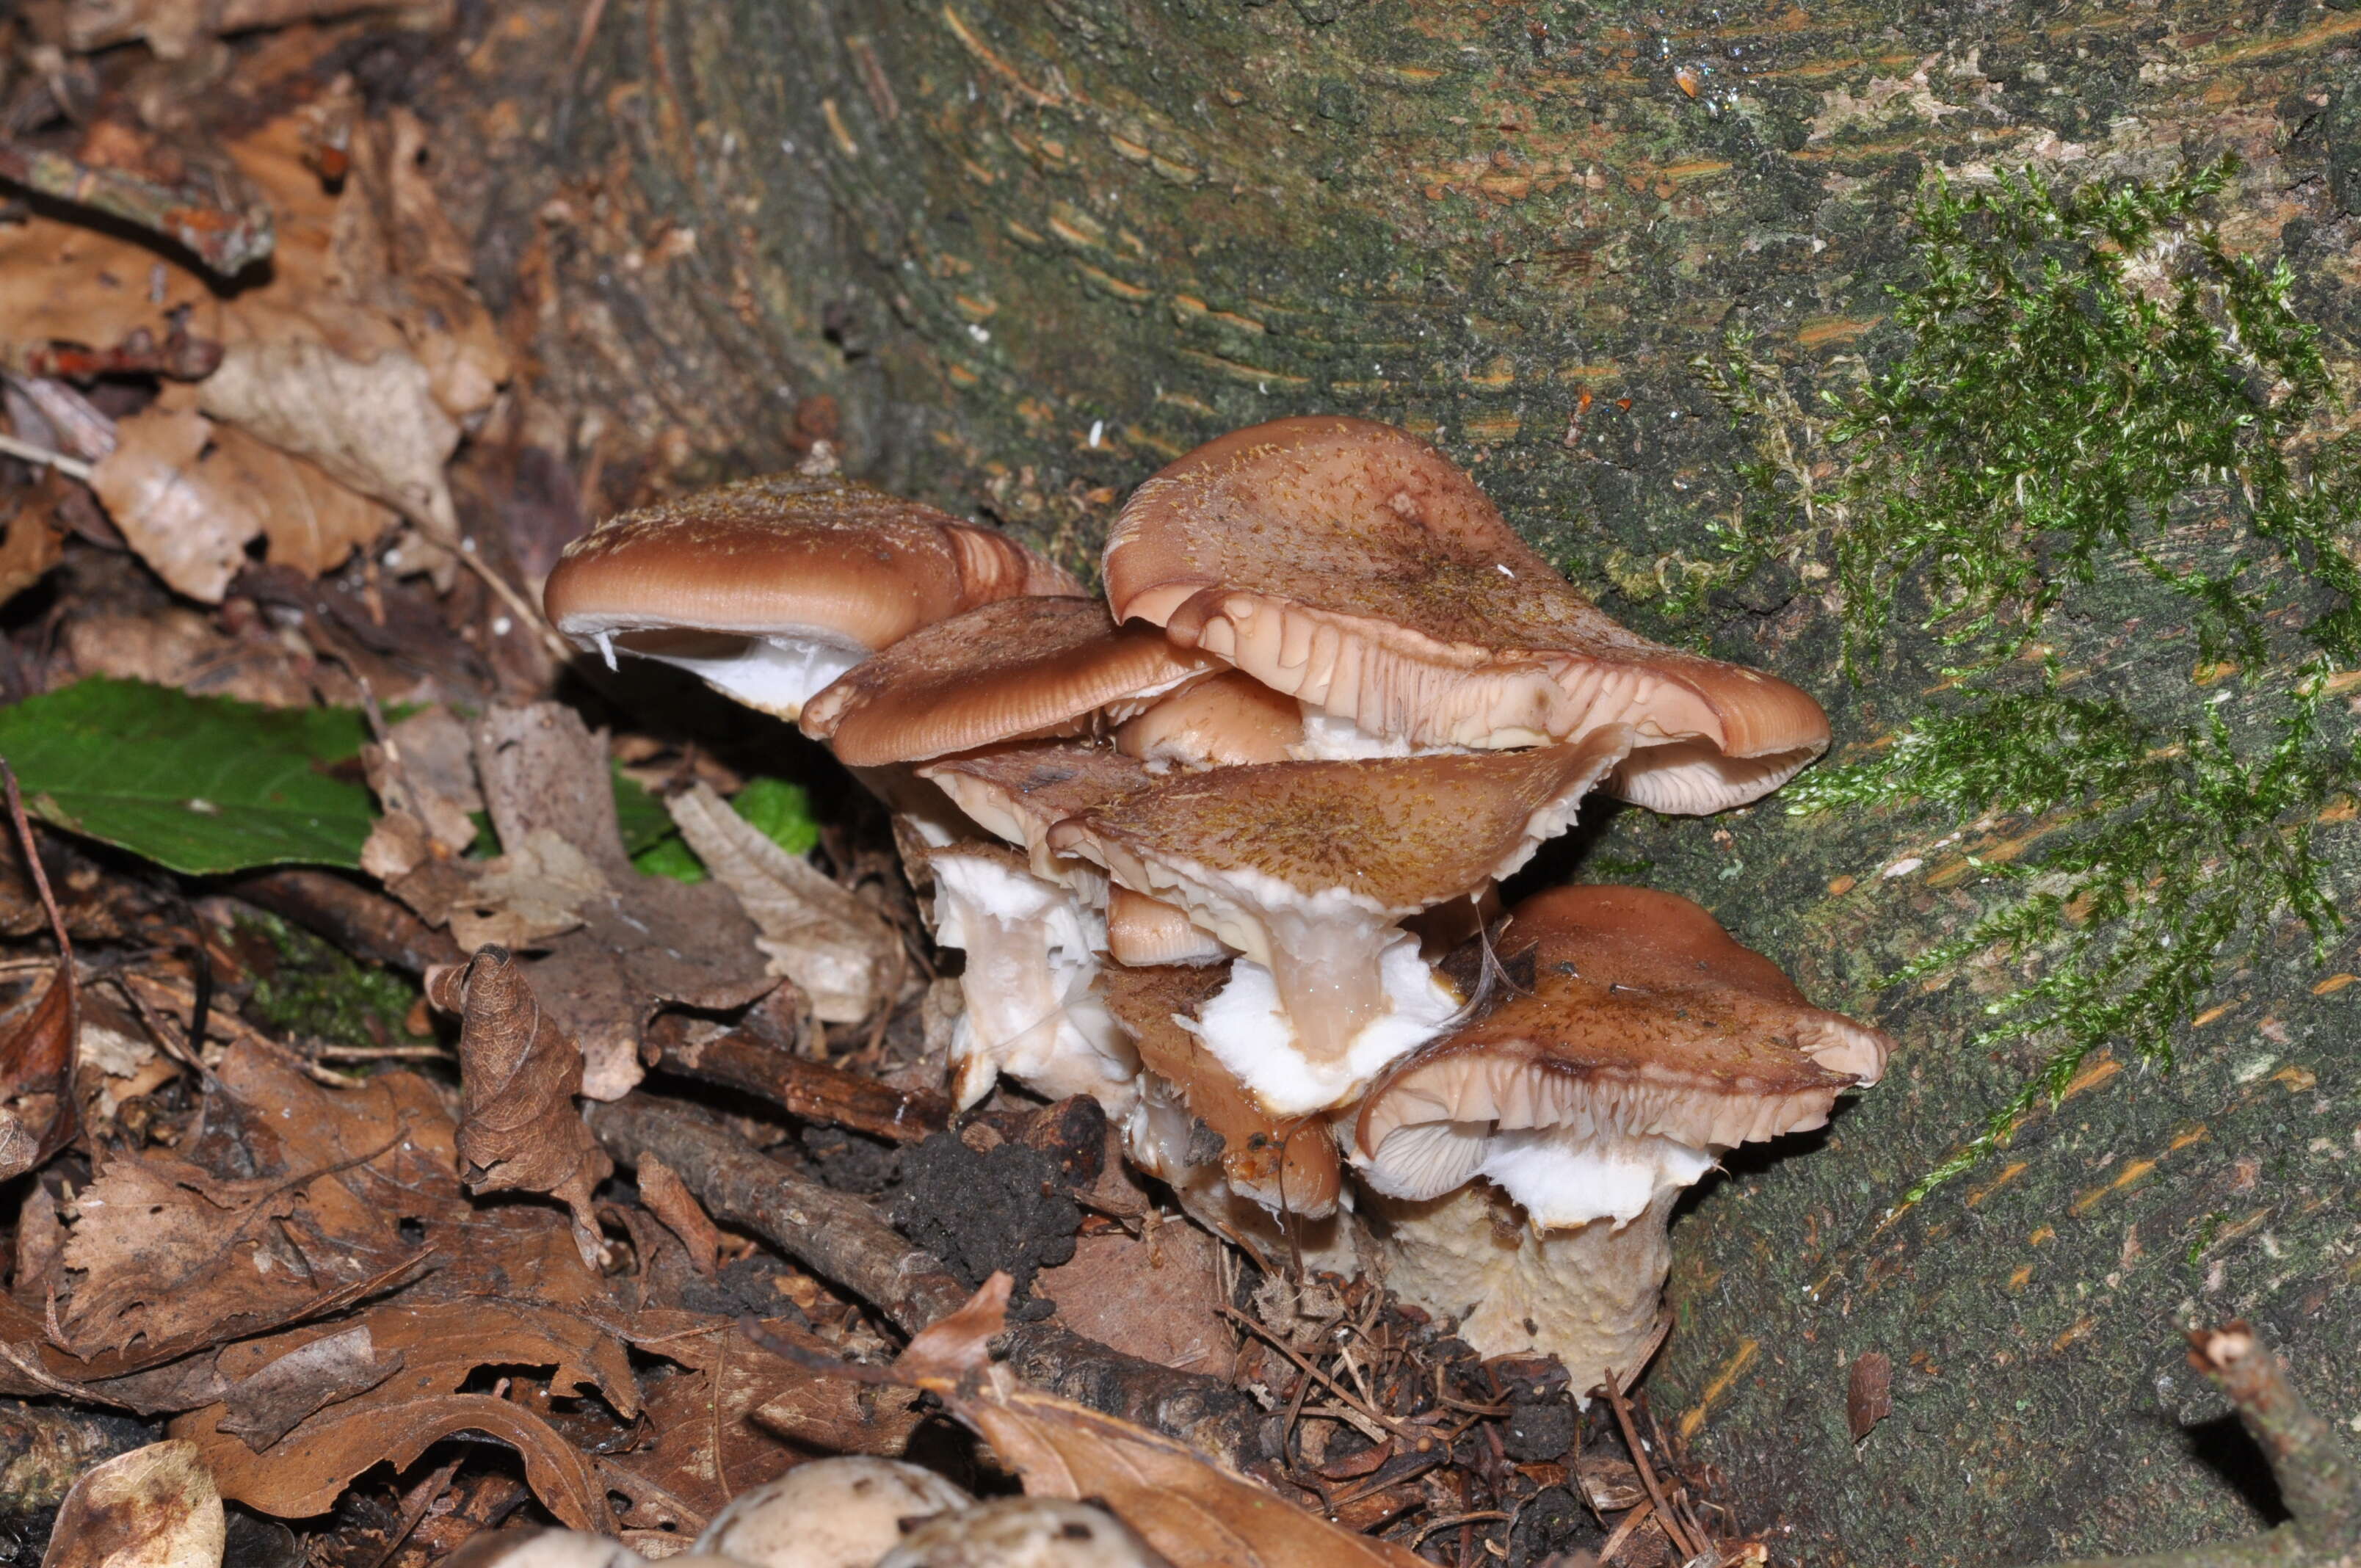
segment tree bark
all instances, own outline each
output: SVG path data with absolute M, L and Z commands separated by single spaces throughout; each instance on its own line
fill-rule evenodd
M 604 509 L 647 488 L 787 465 L 809 399 L 835 399 L 850 467 L 890 486 L 990 516 L 1085 565 L 1123 493 L 1162 463 L 1226 428 L 1314 409 L 1369 414 L 1425 433 L 1472 470 L 1532 540 L 1590 587 L 1609 554 L 1699 550 L 1737 501 L 1736 440 L 1688 364 L 1741 327 L 1800 380 L 1838 386 L 1885 349 L 1886 289 L 1911 277 L 1906 211 L 1923 179 L 2035 160 L 2061 177 L 2149 174 L 2227 148 L 2246 161 L 2218 215 L 2234 248 L 2287 255 L 2347 389 L 2355 364 L 2357 10 L 2301 5 L 1416 5 L 1390 0 L 609 0 L 577 59 L 578 7 L 523 0 L 477 19 L 441 107 L 450 190 L 478 234 L 479 280 L 539 356 L 533 398 L 566 413 L 566 455 Z M 1895 992 L 1881 978 L 1981 907 L 1946 858 L 1991 843 L 1922 811 L 1797 821 L 1771 807 L 1709 823 L 1617 817 L 1594 847 L 1705 903 L 1828 1003 L 1875 1016 L 1903 1040 L 1893 1076 L 1820 1135 L 1735 1160 L 1675 1225 L 1676 1331 L 1645 1387 L 1659 1413 L 1782 1556 L 1831 1563 L 1977 1563 L 2165 1549 L 2249 1533 L 2271 1517 L 2270 1485 L 2177 1345 L 2193 1317 L 2255 1319 L 2332 1417 L 2361 1416 L 2354 1188 L 2361 1076 L 2345 1044 L 2349 947 L 2321 970 L 2299 943 L 2235 978 L 2168 1075 L 2101 1059 L 2003 1153 L 1915 1207 L 1902 1198 L 2027 1076 L 2033 1057 L 1964 1048 L 1982 1018 L 1977 981 Z M 1709 630 L 1716 652 L 1781 670 L 1829 705 L 1840 749 L 1873 741 L 1919 708 L 1939 651 L 1905 647 L 1854 688 L 1833 673 L 1834 631 L 1814 600 L 1740 598 Z M 2189 680 L 2186 646 L 2134 634 L 2091 653 L 2092 666 L 2159 690 Z M 1856 1445 L 1846 1428 L 1846 1368 L 1871 1350 L 1892 1357 L 1894 1414 Z M 2125 569 L 2103 562 L 2102 604 L 2150 615 Z M 1611 593 L 1607 607 L 1643 630 L 1667 630 Z M 2353 848 L 2326 845 L 2349 887 Z

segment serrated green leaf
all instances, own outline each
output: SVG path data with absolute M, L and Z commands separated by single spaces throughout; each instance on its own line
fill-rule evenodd
M 812 816 L 808 793 L 803 786 L 776 778 L 760 776 L 748 782 L 729 802 L 739 815 L 789 854 L 802 856 L 818 845 L 818 825 Z
M 0 752 L 16 772 L 29 807 L 45 819 L 187 874 L 210 874 L 287 862 L 355 868 L 373 819 L 371 796 L 363 785 L 329 775 L 327 767 L 355 757 L 368 733 L 360 713 L 335 708 L 280 710 L 129 681 L 95 677 L 0 710 Z

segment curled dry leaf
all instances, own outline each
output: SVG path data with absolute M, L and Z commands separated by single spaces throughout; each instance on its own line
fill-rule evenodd
M 169 406 L 163 400 L 118 422 L 118 445 L 93 469 L 92 486 L 127 543 L 173 589 L 203 602 L 219 603 L 244 558 L 245 547 L 263 530 L 240 470 L 215 453 L 206 455 L 214 427 L 192 409 Z
M 366 1322 L 313 1339 L 268 1363 L 225 1389 L 226 1414 L 217 1429 L 240 1438 L 259 1453 L 316 1412 L 376 1387 L 403 1365 L 400 1351 L 379 1357 Z
M 579 1047 L 542 1008 L 509 951 L 488 945 L 465 966 L 438 966 L 425 977 L 429 1001 L 463 1019 L 459 1049 L 463 1099 L 456 1145 L 469 1188 L 476 1192 L 513 1190 L 546 1193 L 568 1206 L 584 1262 L 594 1266 L 606 1256 L 590 1195 L 614 1168 L 574 1105 L 582 1085 L 583 1059 Z
M 995 1274 L 964 1307 L 915 1336 L 897 1365 L 921 1387 L 937 1395 L 1022 1477 L 1027 1494 L 1096 1502 L 1119 1517 L 1178 1568 L 1422 1568 L 1422 1559 L 1387 1541 L 1346 1532 L 1207 1460 L 1181 1443 L 1082 1406 L 1026 1387 L 989 1358 L 988 1343 L 1003 1330 L 1010 1280 Z
M 762 930 L 758 944 L 770 959 L 770 971 L 792 981 L 809 996 L 816 1016 L 826 1022 L 858 1023 L 886 1000 L 886 988 L 900 969 L 900 943 L 882 916 L 799 857 L 790 855 L 728 806 L 702 782 L 665 803 L 684 839 Z
M 77 1481 L 60 1509 L 41 1568 L 221 1568 L 225 1546 L 225 1518 L 220 1495 L 194 1444 L 168 1440 L 120 1454 L 91 1469 Z
M 710 1277 L 717 1271 L 721 1235 L 679 1176 L 659 1159 L 651 1156 L 641 1160 L 636 1172 L 636 1183 L 642 1203 L 660 1219 L 682 1243 L 697 1272 Z
M 33 486 L 15 493 L 7 517 L 5 537 L 0 537 L 0 604 L 29 587 L 63 558 L 62 529 L 55 521 L 56 499 L 69 482 L 53 470 L 44 469 Z

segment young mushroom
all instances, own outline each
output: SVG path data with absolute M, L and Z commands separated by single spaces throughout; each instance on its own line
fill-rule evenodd
M 479 1530 L 444 1560 L 443 1568 L 646 1568 L 648 1559 L 617 1541 L 588 1533 L 559 1530 Z
M 1118 629 L 1097 601 L 1072 598 L 1022 598 L 997 601 L 916 630 L 840 676 L 805 706 L 799 724 L 807 735 L 828 743 L 841 762 L 857 768 L 914 762 L 1010 741 L 1082 735 L 1096 721 L 1120 723 L 1176 689 L 1204 679 L 1217 668 L 1208 657 L 1181 651 L 1149 629 Z
M 1171 1568 L 1170 1562 L 1114 1515 L 1087 1504 L 1047 1497 L 1007 1497 L 979 1504 L 954 1514 L 939 1515 L 911 1531 L 896 1547 L 876 1561 L 875 1568 Z
M 1304 731 L 1304 718 L 1298 701 L 1234 670 L 1191 685 L 1160 701 L 1121 726 L 1115 732 L 1116 750 L 1141 762 L 1152 772 L 1190 771 L 1297 760 Z
M 774 1480 L 739 1494 L 710 1521 L 691 1550 L 741 1562 L 750 1568 L 867 1568 L 903 1541 L 906 1525 L 967 1508 L 973 1501 L 965 1491 L 929 1470 L 891 1459 L 856 1456 L 820 1460 L 798 1465 Z
M 1730 1147 L 1824 1124 L 1839 1091 L 1881 1075 L 1889 1042 L 1879 1032 L 1813 1006 L 1767 959 L 1736 944 L 1704 910 L 1674 894 L 1624 887 L 1572 887 L 1543 894 L 1519 905 L 1499 946 L 1514 987 L 1488 1014 L 1397 1063 L 1362 1101 L 1354 1134 L 1353 1165 L 1383 1200 L 1388 1284 L 1405 1298 L 1461 1319 L 1460 1335 L 1486 1355 L 1541 1350 L 1561 1356 L 1579 1390 L 1594 1387 L 1610 1368 L 1628 1382 L 1661 1338 L 1660 1295 L 1670 1260 L 1664 1232 L 1674 1201 Z M 1506 1199 L 1521 1211 L 1525 1223 L 1508 1223 Z
M 1110 1017 L 1095 989 L 1105 937 L 1104 916 L 1076 897 L 1070 885 L 1035 874 L 1023 856 L 999 846 L 972 842 L 932 850 L 926 858 L 935 885 L 936 938 L 940 946 L 965 950 L 960 983 L 964 1004 L 950 1046 L 954 1104 L 963 1110 L 983 1100 L 1003 1071 L 1054 1101 L 1086 1092 L 1120 1116 L 1136 1097 L 1137 1059 L 1129 1042 Z
M 1195 923 L 1242 953 L 1226 988 L 1203 1007 L 1198 1025 L 1207 1047 L 1273 1115 L 1302 1115 L 1348 1102 L 1382 1068 L 1434 1035 L 1462 1001 L 1435 979 L 1400 921 L 1446 901 L 1477 896 L 1572 823 L 1582 798 L 1625 753 L 1629 731 L 1612 725 L 1575 744 L 1530 751 L 1355 762 L 1286 762 L 1172 777 L 1057 824 L 1048 834 L 1049 849 L 1099 862 L 1119 884 L 1184 907 Z
M 1163 967 L 1110 970 L 1104 978 L 1106 1006 L 1135 1044 L 1150 1078 L 1139 1104 L 1124 1124 L 1126 1147 L 1136 1163 L 1187 1197 L 1220 1186 L 1268 1210 L 1319 1220 L 1335 1212 L 1341 1189 L 1340 1158 L 1325 1117 L 1275 1118 L 1260 1107 L 1234 1073 L 1210 1053 L 1186 1024 L 1227 981 L 1219 969 Z
M 1365 420 L 1316 415 L 1279 421 L 1223 435 L 1169 466 L 1133 493 L 1110 536 L 1104 570 L 1115 616 L 1159 623 L 1176 643 L 1213 653 L 1333 721 L 1307 723 L 1304 744 L 1322 755 L 1385 755 L 1413 748 L 1518 748 L 1573 740 L 1604 725 L 1630 725 L 1633 749 L 1609 792 L 1657 810 L 1712 811 L 1767 794 L 1827 746 L 1827 718 L 1808 694 L 1762 673 L 1675 650 L 1639 638 L 1599 611 L 1515 533 L 1476 484 L 1439 452 L 1403 431 Z
M 1080 596 L 1082 591 L 1067 574 L 1011 539 L 923 505 L 843 480 L 774 476 L 705 490 L 615 518 L 569 545 L 544 587 L 544 606 L 555 628 L 579 646 L 598 648 L 611 664 L 619 649 L 684 667 L 738 702 L 792 719 L 808 698 L 873 652 L 927 625 L 989 602 L 1018 596 Z

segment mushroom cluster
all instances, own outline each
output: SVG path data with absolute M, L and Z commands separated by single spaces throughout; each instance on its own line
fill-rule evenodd
M 1554 1351 L 1582 1388 L 1636 1371 L 1658 1339 L 1670 1203 L 1731 1146 L 1821 1124 L 1840 1091 L 1878 1078 L 1888 1044 L 1877 1032 L 1811 1007 L 1777 970 L 1685 899 L 1620 887 L 1559 888 L 1500 915 L 1496 890 L 1598 793 L 1665 813 L 1706 814 L 1759 799 L 1826 748 L 1827 718 L 1809 695 L 1766 674 L 1650 642 L 1611 621 L 1520 539 L 1469 477 L 1408 432 L 1354 418 L 1310 416 L 1241 430 L 1192 452 L 1138 488 L 1108 538 L 1103 604 L 1010 539 L 842 481 L 760 480 L 613 521 L 569 550 L 546 588 L 552 621 L 579 644 L 668 659 L 825 742 L 888 803 L 942 946 L 965 951 L 950 1089 L 964 1109 L 1005 1078 L 1038 1094 L 1099 1099 L 1139 1166 L 1169 1184 L 1190 1212 L 1236 1239 L 1345 1270 L 1367 1265 L 1484 1352 Z

